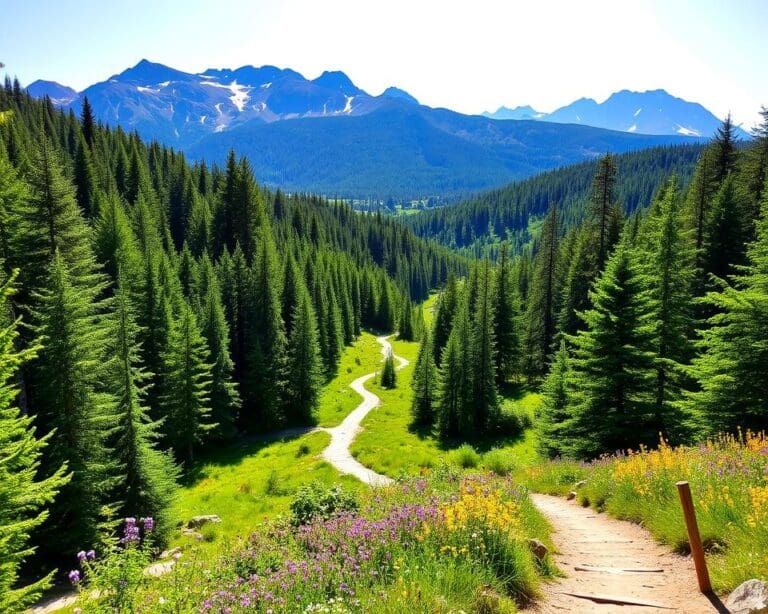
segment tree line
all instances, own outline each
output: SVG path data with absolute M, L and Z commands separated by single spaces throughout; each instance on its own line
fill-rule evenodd
M 463 283 L 450 278 L 437 303 L 432 329 L 423 341 L 414 374 L 414 422 L 436 426 L 443 436 L 462 435 L 472 431 L 488 434 L 500 420 L 496 387 L 510 379 L 543 384 L 544 402 L 538 423 L 541 452 L 589 459 L 605 452 L 658 443 L 660 435 L 673 443 L 693 441 L 723 431 L 768 428 L 765 340 L 768 336 L 768 287 L 765 280 L 768 203 L 768 111 L 763 110 L 764 121 L 748 144 L 737 143 L 728 118 L 712 142 L 701 152 L 687 190 L 674 175 L 659 184 L 649 207 L 628 214 L 615 189 L 620 181 L 616 159 L 609 154 L 600 159 L 593 176 L 583 223 L 573 226 L 564 225 L 562 207 L 552 203 L 534 239 L 533 248 L 510 258 L 508 246 L 502 242 L 495 265 L 487 259 L 476 265 Z
M 49 568 L 78 550 L 96 545 L 126 516 L 153 516 L 157 538 L 163 541 L 174 521 L 169 512 L 177 482 L 203 447 L 245 434 L 313 422 L 320 388 L 335 371 L 343 349 L 366 327 L 387 330 L 416 328 L 413 304 L 452 274 L 464 274 L 467 264 L 448 250 L 415 237 L 410 231 L 379 215 L 358 215 L 343 205 L 308 196 L 267 192 L 256 183 L 248 161 L 231 153 L 224 168 L 190 163 L 180 153 L 97 123 L 86 100 L 81 117 L 55 110 L 49 100 L 35 101 L 9 80 L 0 91 L 0 526 L 10 534 L 0 551 L 0 610 L 19 609 L 51 579 L 23 588 L 16 587 L 20 565 L 37 549 L 36 566 Z

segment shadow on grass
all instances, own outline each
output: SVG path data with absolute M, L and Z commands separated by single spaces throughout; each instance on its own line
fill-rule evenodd
M 266 433 L 244 436 L 229 443 L 209 444 L 194 463 L 190 470 L 183 475 L 180 484 L 185 487 L 191 486 L 207 477 L 206 466 L 224 467 L 240 463 L 244 458 L 255 455 L 272 444 L 278 442 L 283 443 L 294 440 L 316 431 L 317 427 L 312 425 L 294 427 Z

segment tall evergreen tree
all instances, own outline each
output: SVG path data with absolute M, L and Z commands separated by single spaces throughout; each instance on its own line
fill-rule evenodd
M 115 425 L 115 397 L 104 390 L 104 361 L 106 354 L 107 331 L 102 322 L 103 308 L 96 297 L 103 292 L 103 285 L 86 286 L 81 282 L 77 286 L 61 255 L 55 251 L 45 288 L 35 295 L 34 329 L 44 346 L 33 366 L 31 377 L 36 381 L 32 405 L 45 432 L 49 433 L 50 441 L 45 457 L 47 471 L 53 473 L 66 463 L 72 472 L 72 479 L 62 490 L 51 508 L 51 514 L 43 532 L 37 536 L 47 545 L 48 552 L 62 556 L 97 543 L 99 531 L 115 506 L 110 496 L 118 479 L 111 450 L 107 446 L 107 439 Z
M 490 261 L 486 258 L 478 268 L 478 290 L 473 308 L 474 318 L 472 330 L 472 357 L 474 373 L 473 410 L 472 422 L 475 430 L 480 433 L 485 432 L 496 417 L 498 406 L 496 383 L 496 351 L 493 330 L 494 317 L 492 295 L 492 275 Z
M 493 290 L 493 332 L 496 343 L 496 367 L 497 383 L 502 384 L 512 375 L 518 372 L 520 360 L 519 309 L 519 303 L 508 255 L 508 243 L 503 243 L 500 249 L 498 265 Z
M 288 343 L 287 354 L 287 380 L 292 383 L 287 389 L 286 418 L 289 423 L 298 424 L 307 424 L 313 421 L 323 381 L 323 365 L 318 342 L 319 338 L 316 317 L 309 294 L 302 280 L 295 278 L 295 292 L 296 300 L 291 320 L 291 332 Z
M 398 333 L 398 338 L 407 341 L 414 341 L 416 338 L 416 334 L 414 326 L 414 320 L 413 305 L 411 301 L 408 297 L 405 297 L 402 303 L 401 313 L 399 318 Z
M 435 423 L 437 400 L 437 370 L 434 363 L 431 337 L 429 331 L 425 331 L 420 345 L 417 359 L 412 378 L 413 399 L 411 407 L 412 423 L 416 426 L 431 426 Z
M 380 377 L 380 382 L 383 387 L 389 389 L 395 388 L 397 384 L 397 379 L 393 353 L 390 348 L 385 357 L 384 362 Z
M 570 377 L 570 362 L 565 340 L 561 340 L 560 347 L 554 358 L 550 371 L 546 378 L 542 387 L 542 393 L 543 399 L 537 422 L 538 440 L 538 449 L 545 456 L 551 458 L 564 453 L 569 425 L 569 415 L 570 398 L 568 384 Z
M 458 291 L 456 278 L 454 274 L 449 274 L 444 290 L 440 293 L 434 309 L 433 330 L 432 338 L 433 344 L 433 356 L 435 364 L 439 365 L 441 360 L 443 349 L 447 343 L 449 337 L 453 326 L 453 320 L 457 309 L 458 299 Z
M 171 507 L 175 492 L 178 471 L 169 455 L 157 449 L 159 423 L 150 421 L 144 402 L 146 391 L 144 384 L 148 376 L 141 365 L 139 357 L 138 331 L 127 289 L 119 272 L 118 287 L 115 297 L 115 312 L 109 327 L 109 360 L 106 366 L 105 382 L 108 389 L 117 396 L 117 424 L 114 445 L 115 459 L 119 466 L 120 482 L 117 489 L 117 497 L 121 503 L 123 516 L 151 516 L 155 521 L 156 536 L 161 542 L 168 537 L 174 522 Z
M 93 149 L 95 138 L 95 130 L 96 124 L 92 107 L 86 95 L 83 100 L 81 115 L 81 126 L 84 139 L 89 148 Z
M 607 154 L 599 160 L 597 170 L 593 180 L 589 201 L 591 219 L 595 227 L 596 239 L 596 247 L 598 268 L 602 268 L 608 256 L 613 245 L 617 241 L 620 228 L 620 211 L 615 200 L 615 188 L 617 177 L 617 168 L 615 159 L 611 154 Z
M 19 586 L 19 567 L 36 549 L 30 545 L 30 534 L 48 518 L 47 506 L 53 501 L 57 492 L 68 480 L 66 464 L 61 465 L 49 477 L 42 479 L 38 475 L 42 457 L 46 450 L 47 442 L 45 438 L 37 438 L 31 417 L 22 415 L 15 403 L 18 392 L 15 382 L 20 365 L 34 356 L 34 350 L 16 351 L 19 321 L 11 319 L 8 299 L 11 294 L 13 277 L 0 283 L 0 612 L 22 612 L 51 584 L 53 573 L 25 586 Z
M 190 307 L 184 304 L 178 319 L 173 323 L 168 342 L 168 346 L 163 355 L 164 366 L 163 379 L 163 404 L 167 413 L 163 426 L 165 437 L 173 449 L 178 461 L 183 462 L 187 470 L 194 459 L 194 451 L 204 441 L 206 434 L 215 429 L 216 425 L 210 422 L 210 390 L 212 378 L 208 350 L 198 327 L 195 316 Z
M 692 373 L 698 381 L 700 389 L 688 395 L 682 406 L 696 417 L 700 433 L 707 435 L 719 432 L 750 428 L 756 431 L 768 429 L 768 314 L 768 197 L 763 201 L 763 212 L 758 225 L 758 239 L 749 249 L 749 263 L 741 276 L 734 280 L 735 287 L 722 283 L 719 291 L 710 293 L 706 298 L 716 310 L 710 321 L 710 326 L 701 333 L 700 354 L 693 362 Z
M 573 417 L 566 442 L 566 449 L 582 459 L 642 444 L 653 445 L 658 439 L 653 420 L 653 338 L 647 322 L 648 300 L 636 262 L 626 240 L 622 240 L 607 263 L 591 294 L 592 309 L 582 314 L 587 328 L 571 338 L 574 348 L 572 361 Z

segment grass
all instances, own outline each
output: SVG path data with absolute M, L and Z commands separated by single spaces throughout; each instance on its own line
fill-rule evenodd
M 297 438 L 266 443 L 256 442 L 239 444 L 213 453 L 199 461 L 188 483 L 182 488 L 174 509 L 175 515 L 183 522 L 196 515 L 217 514 L 223 522 L 209 528 L 203 533 L 205 541 L 211 543 L 248 534 L 266 519 L 287 513 L 292 496 L 302 486 L 316 481 L 327 484 L 341 482 L 353 490 L 361 487 L 353 478 L 342 476 L 319 456 L 330 440 L 329 434 L 314 432 Z M 189 542 L 189 537 L 177 537 L 177 543 Z
M 363 430 L 354 441 L 351 448 L 352 454 L 364 465 L 378 472 L 392 477 L 417 473 L 424 468 L 432 468 L 443 462 L 456 463 L 455 450 L 466 442 L 442 442 L 432 433 L 416 432 L 410 429 L 412 392 L 410 383 L 418 350 L 418 343 L 393 340 L 394 353 L 411 361 L 408 366 L 397 373 L 397 387 L 392 390 L 383 389 L 374 379 L 365 385 L 382 399 L 381 405 L 367 415 L 362 424 Z M 482 457 L 478 465 L 487 468 L 490 462 L 498 466 L 500 455 L 505 457 L 504 464 L 508 472 L 514 467 L 528 466 L 538 461 L 534 429 L 527 428 L 520 436 L 474 441 L 466 444 Z M 502 412 L 521 416 L 529 424 L 535 411 L 541 401 L 540 395 L 524 387 L 510 386 L 502 391 Z M 430 302 L 434 303 L 434 295 L 425 305 L 425 316 Z
M 382 359 L 381 346 L 374 335 L 364 331 L 351 347 L 346 348 L 340 361 L 336 376 L 325 386 L 320 398 L 317 416 L 319 426 L 328 427 L 337 426 L 360 402 L 360 396 L 348 387 L 357 378 L 380 368 Z
M 687 552 L 689 545 L 675 483 L 683 479 L 690 483 L 702 539 L 708 551 L 709 566 L 714 589 L 727 592 L 749 578 L 768 579 L 768 437 L 748 434 L 740 437 L 724 437 L 696 446 L 672 448 L 662 443 L 658 449 L 605 458 L 589 463 L 558 460 L 531 467 L 519 472 L 515 478 L 535 491 L 561 495 L 572 490 L 577 482 L 584 480 L 584 484 L 576 490 L 578 499 L 582 504 L 622 519 L 641 523 L 660 541 L 681 552 Z

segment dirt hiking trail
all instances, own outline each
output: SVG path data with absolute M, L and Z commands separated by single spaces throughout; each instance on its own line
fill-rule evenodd
M 715 597 L 711 600 L 699 592 L 692 558 L 673 554 L 669 549 L 657 543 L 647 531 L 638 525 L 614 519 L 581 506 L 577 502 L 549 496 L 534 494 L 531 499 L 554 527 L 553 540 L 557 550 L 554 560 L 566 577 L 557 579 L 543 586 L 544 599 L 532 610 L 537 613 L 603 613 L 640 614 L 674 612 L 697 614 L 728 612 Z M 631 603 L 622 604 L 614 602 L 599 603 L 587 597 L 612 598 Z
M 378 372 L 373 372 L 358 378 L 351 383 L 350 387 L 364 399 L 337 427 L 318 429 L 330 433 L 331 441 L 329 445 L 323 452 L 323 457 L 341 473 L 353 475 L 363 482 L 372 486 L 383 486 L 392 482 L 391 478 L 377 473 L 358 462 L 350 453 L 350 447 L 360 429 L 360 424 L 367 414 L 380 404 L 380 398 L 365 388 L 365 383 L 375 377 Z M 385 358 L 393 350 L 387 336 L 380 336 L 376 338 L 382 347 L 382 354 Z M 392 354 L 398 362 L 397 370 L 401 370 L 410 363 L 407 359 Z

